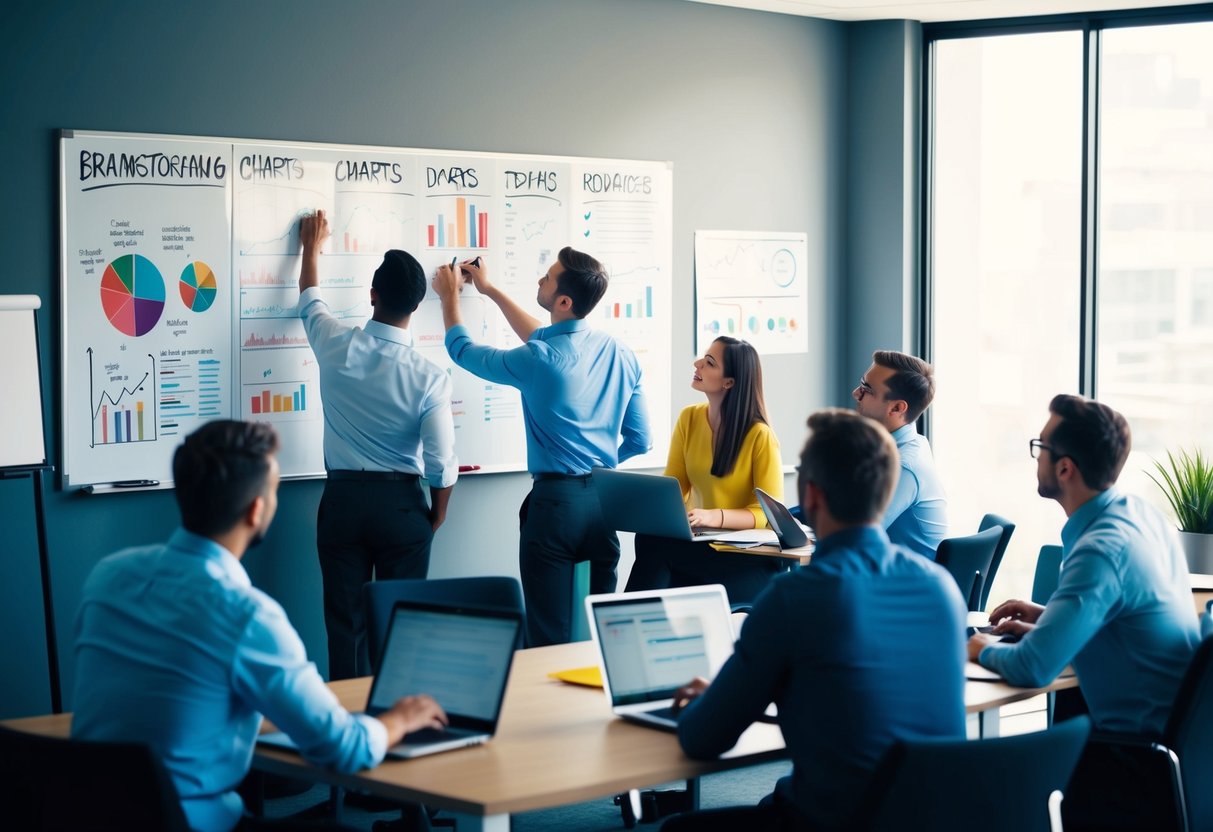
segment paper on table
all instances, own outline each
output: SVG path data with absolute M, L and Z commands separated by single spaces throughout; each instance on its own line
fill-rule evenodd
M 748 548 L 761 545 L 778 545 L 778 541 L 773 529 L 744 529 L 720 534 L 713 537 L 713 541 L 725 543 L 737 548 Z
M 593 666 L 549 672 L 548 677 L 572 684 L 591 687 L 604 688 L 599 666 Z

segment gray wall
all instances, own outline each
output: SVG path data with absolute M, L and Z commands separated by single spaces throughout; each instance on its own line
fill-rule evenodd
M 843 402 L 852 371 L 838 372 L 845 334 L 846 288 L 847 206 L 848 144 L 863 147 L 847 129 L 848 96 L 854 104 L 860 67 L 848 55 L 848 25 L 669 0 L 459 0 L 419 3 L 213 0 L 205 5 L 129 0 L 121 3 L 20 2 L 6 6 L 6 47 L 0 54 L 0 141 L 7 159 L 0 293 L 38 293 L 48 302 L 39 314 L 52 460 L 58 458 L 59 393 L 57 127 L 670 160 L 674 163 L 674 294 L 684 301 L 673 325 L 676 381 L 688 376 L 692 352 L 692 249 L 694 228 L 806 230 L 815 281 L 810 294 L 808 355 L 771 357 L 766 362 L 768 399 L 789 460 L 800 447 L 805 415 L 814 407 Z M 71 626 L 84 577 L 100 557 L 123 546 L 162 540 L 176 524 L 172 492 L 93 496 L 47 490 L 52 572 L 66 704 L 72 706 Z M 1 587 L 0 718 L 49 711 L 29 483 L 0 481 L 0 549 L 7 567 Z M 455 492 L 450 518 L 436 541 L 431 575 L 516 574 L 516 510 L 530 483 L 523 474 L 465 478 Z M 324 642 L 313 535 L 320 482 L 284 483 L 279 514 L 269 539 L 245 561 L 254 581 L 281 601 L 323 670 Z M 880 89 L 871 107 L 902 94 L 898 79 L 864 78 Z M 675 383 L 673 411 L 696 400 L 696 393 Z M 869 53 L 889 44 L 883 36 L 857 45 Z

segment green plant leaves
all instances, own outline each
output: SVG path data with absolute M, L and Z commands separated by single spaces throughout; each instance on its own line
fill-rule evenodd
M 1181 531 L 1199 533 L 1213 533 L 1213 460 L 1205 457 L 1198 448 L 1190 452 L 1180 449 L 1177 455 L 1167 451 L 1168 465 L 1153 459 L 1159 478 L 1146 472 L 1164 493 L 1178 521 Z

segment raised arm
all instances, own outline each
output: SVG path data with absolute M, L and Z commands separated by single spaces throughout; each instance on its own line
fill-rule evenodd
M 302 247 L 302 260 L 298 285 L 300 293 L 307 289 L 318 285 L 318 262 L 322 245 L 329 236 L 329 224 L 323 210 L 317 210 L 315 214 L 302 217 L 300 221 L 300 239 Z
M 542 322 L 528 313 L 489 281 L 486 268 L 481 258 L 476 258 L 461 265 L 462 270 L 467 274 L 479 292 L 496 304 L 517 336 L 524 342 L 528 341 L 535 330 L 542 326 Z

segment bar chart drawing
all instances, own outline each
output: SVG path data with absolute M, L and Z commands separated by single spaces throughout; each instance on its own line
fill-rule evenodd
M 155 378 L 155 358 L 150 354 L 145 355 L 149 363 L 141 370 L 131 373 L 125 372 L 120 361 L 106 362 L 103 367 L 106 377 L 106 384 L 97 386 L 93 351 L 91 347 L 87 349 L 89 366 L 92 431 L 90 447 L 137 442 L 154 442 L 157 438 L 156 397 L 145 389 L 148 381 Z M 130 380 L 135 377 L 139 379 L 132 384 Z
M 447 202 L 447 206 L 436 214 L 432 222 L 427 225 L 427 243 L 430 248 L 442 248 L 483 249 L 489 246 L 489 215 L 477 207 L 477 199 L 481 205 L 491 202 L 491 197 L 485 196 L 475 199 L 457 197 Z
M 275 382 L 255 384 L 243 384 L 247 414 L 253 418 L 268 419 L 287 417 L 297 414 L 305 414 L 309 418 L 315 403 L 309 399 L 309 383 L 302 381 Z
M 376 194 L 358 193 L 358 203 L 350 205 L 352 198 L 339 192 L 332 240 L 329 244 L 329 250 L 343 254 L 382 254 L 386 249 L 411 248 L 406 242 L 416 237 L 416 219 L 411 210 L 411 194 Z

